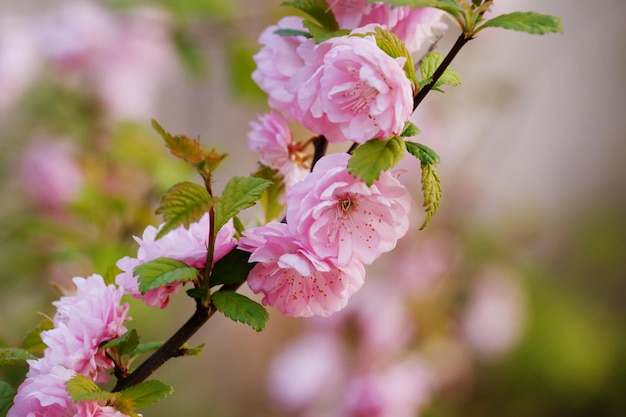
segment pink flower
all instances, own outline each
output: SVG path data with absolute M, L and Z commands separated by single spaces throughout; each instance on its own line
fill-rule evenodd
M 309 248 L 290 235 L 286 224 L 273 222 L 261 227 L 246 231 L 245 236 L 240 240 L 239 248 L 252 253 L 249 262 L 258 262 L 250 272 L 247 282 L 254 293 L 264 292 L 263 304 L 274 306 L 285 315 L 301 317 L 318 316 L 327 316 L 344 308 L 348 300 L 363 284 L 365 273 L 363 266 L 357 262 L 340 267 L 327 260 L 321 258 Z
M 345 265 L 357 261 L 370 264 L 383 253 L 393 249 L 398 241 L 408 230 L 408 215 L 411 205 L 411 198 L 405 187 L 389 172 L 383 172 L 378 180 L 370 187 L 361 181 L 354 178 L 347 170 L 348 154 L 331 154 L 320 159 L 311 174 L 303 181 L 294 186 L 288 196 L 287 222 L 291 234 L 300 238 L 320 256 L 340 265 Z
M 264 46 L 254 57 L 257 67 L 252 75 L 253 80 L 268 94 L 268 100 L 271 107 L 281 111 L 287 118 L 292 119 L 291 112 L 295 92 L 286 90 L 286 84 L 297 70 L 303 67 L 311 49 L 315 46 L 313 40 L 302 36 L 281 36 L 274 32 L 279 29 L 304 30 L 302 18 L 291 16 L 280 20 L 277 25 L 271 26 L 264 30 L 259 38 L 259 43 Z
M 447 24 L 444 19 L 447 15 L 444 11 L 433 8 L 421 8 L 407 9 L 399 19 L 395 26 L 388 29 L 396 34 L 405 44 L 410 52 L 418 51 L 425 46 L 430 45 L 436 42 L 441 33 L 447 29 Z
M 279 171 L 283 177 L 286 189 L 289 190 L 296 183 L 304 179 L 309 174 L 309 168 L 306 167 L 305 156 L 302 152 L 300 146 L 294 142 L 292 134 L 285 120 L 277 113 L 273 111 L 269 113 L 259 116 L 259 121 L 250 123 L 252 130 L 248 134 L 248 143 L 251 150 L 261 153 L 259 161 L 263 164 Z
M 162 225 L 158 229 L 149 225 L 144 232 L 142 238 L 134 237 L 139 245 L 137 258 L 125 257 L 118 261 L 117 265 L 123 272 L 116 277 L 116 283 L 125 289 L 127 294 L 132 294 L 135 298 L 142 299 L 148 306 L 159 306 L 164 309 L 168 304 L 170 295 L 177 292 L 181 284 L 177 283 L 151 290 L 142 295 L 139 289 L 139 283 L 133 272 L 135 267 L 148 261 L 161 257 L 174 259 L 196 268 L 201 269 L 205 267 L 206 261 L 209 226 L 209 217 L 206 213 L 200 221 L 191 224 L 188 229 L 182 226 L 171 231 L 157 241 L 155 238 Z M 214 263 L 234 248 L 236 243 L 234 227 L 231 220 L 218 232 L 215 244 Z
M 44 356 L 50 365 L 60 364 L 71 370 L 90 377 L 99 382 L 105 382 L 109 378 L 104 371 L 113 367 L 112 361 L 106 357 L 105 352 L 98 349 L 101 343 L 120 337 L 128 330 L 122 324 L 128 320 L 127 315 L 129 307 L 127 303 L 120 305 L 124 290 L 111 285 L 106 285 L 102 277 L 98 275 L 92 275 L 86 279 L 77 277 L 73 280 L 77 287 L 77 293 L 72 296 L 62 297 L 59 301 L 52 303 L 58 308 L 53 320 L 55 328 L 42 332 L 41 337 L 47 347 L 44 352 Z M 45 367 L 38 372 L 47 372 Z
M 401 133 L 413 110 L 412 87 L 403 70 L 404 58 L 392 58 L 380 49 L 372 36 L 349 36 L 331 39 L 316 46 L 305 66 L 296 72 L 287 85 L 287 89 L 296 95 L 294 115 L 297 120 L 312 131 L 324 135 L 330 142 L 337 143 L 348 141 L 363 143 L 371 139 L 385 139 Z

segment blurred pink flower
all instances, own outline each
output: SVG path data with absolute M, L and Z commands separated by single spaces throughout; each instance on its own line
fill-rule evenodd
M 290 16 L 281 19 L 278 24 L 267 28 L 260 34 L 259 43 L 264 46 L 254 57 L 257 66 L 252 75 L 253 80 L 267 93 L 270 107 L 281 111 L 288 119 L 292 119 L 292 106 L 295 96 L 294 91 L 286 90 L 286 84 L 296 72 L 303 67 L 311 49 L 315 46 L 313 40 L 302 36 L 281 36 L 274 32 L 280 29 L 305 30 L 302 24 L 304 20 L 300 17 Z
M 296 237 L 290 234 L 287 225 L 273 222 L 264 226 L 246 231 L 240 241 L 239 248 L 252 253 L 249 262 L 257 262 L 249 274 L 247 282 L 254 293 L 264 292 L 263 304 L 274 306 L 283 314 L 296 317 L 327 316 L 345 307 L 349 298 L 361 287 L 364 281 L 365 271 L 361 264 L 355 262 L 346 265 L 338 266 L 328 260 L 321 258 L 312 250 L 299 242 Z
M 349 36 L 330 39 L 316 46 L 304 67 L 295 72 L 287 85 L 287 89 L 297 94 L 294 112 L 295 119 L 313 132 L 324 135 L 329 142 L 336 143 L 351 141 L 363 143 L 371 139 L 385 139 L 401 133 L 413 110 L 412 87 L 403 70 L 404 58 L 392 58 L 380 49 L 372 36 Z
M 261 153 L 259 161 L 263 164 L 279 171 L 284 180 L 286 191 L 290 190 L 294 184 L 304 179 L 309 174 L 309 169 L 305 166 L 304 156 L 298 146 L 293 140 L 292 134 L 285 120 L 276 112 L 273 111 L 258 117 L 259 121 L 254 121 L 250 123 L 252 129 L 248 134 L 248 142 L 250 150 Z
M 135 237 L 135 241 L 139 244 L 137 258 L 125 257 L 118 261 L 117 265 L 123 272 L 117 275 L 116 283 L 136 298 L 141 299 L 149 306 L 159 306 L 164 309 L 168 304 L 170 295 L 177 292 L 181 284 L 177 283 L 151 290 L 142 295 L 139 290 L 139 283 L 133 271 L 135 267 L 148 261 L 161 257 L 171 258 L 185 263 L 193 267 L 200 269 L 205 267 L 206 261 L 209 226 L 209 217 L 207 212 L 198 222 L 190 224 L 188 229 L 183 226 L 174 229 L 158 240 L 154 240 L 161 227 L 148 226 L 144 232 L 142 238 Z M 233 249 L 236 245 L 235 230 L 231 220 L 218 232 L 215 244 L 214 263 Z
M 39 139 L 28 144 L 19 162 L 18 177 L 24 193 L 34 202 L 43 208 L 56 209 L 74 200 L 83 185 L 83 172 L 75 158 L 75 150 L 69 142 L 63 140 Z
M 331 154 L 320 159 L 311 174 L 303 181 L 295 185 L 287 196 L 287 223 L 293 236 L 297 236 L 323 258 L 327 258 L 340 265 L 346 265 L 358 261 L 369 265 L 383 253 L 391 250 L 396 246 L 397 240 L 407 232 L 409 223 L 408 215 L 411 205 L 411 198 L 406 188 L 389 172 L 383 172 L 378 180 L 370 187 L 347 172 L 347 165 L 350 154 Z
M 72 279 L 78 289 L 75 295 L 62 297 L 59 301 L 52 303 L 58 308 L 53 320 L 55 328 L 42 332 L 41 336 L 44 343 L 48 346 L 44 351 L 44 356 L 51 365 L 60 364 L 72 370 L 89 377 L 99 382 L 106 382 L 108 376 L 104 371 L 113 367 L 112 361 L 106 357 L 106 352 L 99 349 L 101 343 L 120 337 L 128 330 L 122 324 L 128 320 L 127 315 L 129 307 L 127 303 L 120 305 L 124 290 L 113 285 L 106 285 L 102 277 L 95 274 L 85 279 L 79 277 Z M 39 369 L 40 373 L 46 369 Z

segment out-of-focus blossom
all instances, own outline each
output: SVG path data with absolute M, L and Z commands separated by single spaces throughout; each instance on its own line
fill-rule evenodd
M 271 107 L 282 112 L 289 119 L 293 119 L 292 108 L 295 96 L 294 91 L 286 89 L 286 84 L 297 71 L 304 66 L 305 62 L 314 46 L 313 40 L 302 36 L 282 36 L 275 33 L 275 31 L 281 29 L 304 30 L 302 17 L 289 16 L 280 20 L 277 25 L 271 26 L 264 30 L 259 37 L 259 43 L 264 46 L 254 57 L 257 66 L 252 75 L 253 80 L 258 84 L 260 88 L 268 94 L 268 100 Z
M 499 356 L 514 346 L 521 336 L 524 322 L 524 306 L 521 289 L 516 285 L 515 281 L 508 271 L 498 267 L 491 267 L 476 279 L 471 290 L 469 303 L 463 315 L 462 322 L 462 331 L 468 342 L 480 353 L 486 356 Z
M 349 154 L 331 154 L 320 159 L 311 174 L 303 181 L 294 186 L 288 196 L 287 222 L 293 236 L 297 236 L 322 257 L 330 259 L 340 265 L 345 265 L 357 261 L 370 264 L 383 253 L 393 249 L 398 241 L 408 230 L 408 215 L 411 205 L 411 198 L 405 187 L 389 172 L 383 172 L 378 180 L 370 187 L 347 172 Z
M 170 295 L 177 292 L 181 284 L 178 282 L 151 290 L 142 295 L 139 289 L 138 279 L 133 272 L 135 267 L 149 261 L 162 257 L 173 259 L 183 262 L 190 266 L 200 269 L 205 267 L 206 262 L 209 228 L 209 216 L 207 212 L 198 222 L 190 224 L 189 228 L 181 226 L 169 232 L 157 241 L 156 236 L 163 225 L 158 228 L 149 225 L 145 230 L 141 238 L 135 237 L 135 241 L 139 244 L 137 258 L 125 257 L 118 261 L 117 265 L 123 272 L 117 275 L 116 283 L 134 297 L 143 300 L 148 306 L 159 306 L 164 309 L 168 304 Z M 220 259 L 236 246 L 235 229 L 231 220 L 217 232 L 213 262 L 214 263 Z
M 286 191 L 290 190 L 294 184 L 304 179 L 309 174 L 309 169 L 306 165 L 305 161 L 305 157 L 299 147 L 293 140 L 292 134 L 285 120 L 277 112 L 272 112 L 259 116 L 259 121 L 254 121 L 250 123 L 252 129 L 248 134 L 248 143 L 251 150 L 260 153 L 259 161 L 263 164 L 279 171 L 283 178 Z
M 247 282 L 254 293 L 264 292 L 263 304 L 274 306 L 285 315 L 301 317 L 318 316 L 327 316 L 345 307 L 349 298 L 361 287 L 364 281 L 365 271 L 361 263 L 355 262 L 340 266 L 334 264 L 330 261 L 322 258 L 292 235 L 291 235 L 286 224 L 273 222 L 264 226 L 246 231 L 239 244 L 240 249 L 251 252 L 250 262 L 257 262 L 249 274 Z
M 333 38 L 316 46 L 304 67 L 295 72 L 288 84 L 287 89 L 294 92 L 296 96 L 294 115 L 296 120 L 312 131 L 324 135 L 329 142 L 338 143 L 349 141 L 363 143 L 371 139 L 385 139 L 401 133 L 413 110 L 412 87 L 403 69 L 405 58 L 392 58 L 379 48 L 372 36 L 350 36 Z
M 83 172 L 75 158 L 75 148 L 68 142 L 63 140 L 39 139 L 28 144 L 20 160 L 18 171 L 19 180 L 22 190 L 31 200 L 44 209 L 48 208 L 55 209 L 73 201 L 82 187 L 83 181 Z

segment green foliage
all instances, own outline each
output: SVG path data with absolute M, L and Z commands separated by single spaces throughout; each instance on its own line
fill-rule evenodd
M 420 90 L 425 86 L 432 83 L 432 78 L 438 67 L 442 64 L 444 57 L 437 52 L 430 51 L 423 59 L 419 68 L 422 80 L 419 83 L 419 88 Z M 446 85 L 458 86 L 461 82 L 461 78 L 460 74 L 448 67 L 434 85 L 431 89 L 438 91 L 443 92 L 439 87 Z
M 253 267 L 255 263 L 248 263 L 250 253 L 235 248 L 222 258 L 216 262 L 213 268 L 210 282 L 211 286 L 223 284 L 238 284 L 245 281 L 250 271 Z
M 212 296 L 212 302 L 219 311 L 227 317 L 234 321 L 238 321 L 248 325 L 258 332 L 264 328 L 269 316 L 268 312 L 262 305 L 241 294 L 231 291 L 217 291 Z
M 436 154 L 434 150 L 424 145 L 419 143 L 411 142 L 407 141 L 405 144 L 407 151 L 418 159 L 423 163 L 428 164 L 436 164 L 440 162 L 440 157 Z
M 66 382 L 66 389 L 70 397 L 74 402 L 87 401 L 110 401 L 120 397 L 120 393 L 113 393 L 104 391 L 94 382 L 90 378 L 81 374 L 77 374 Z
M 169 385 L 163 382 L 156 380 L 149 380 L 121 391 L 121 396 L 126 399 L 132 399 L 133 401 L 134 408 L 141 408 L 152 404 L 168 396 L 173 392 L 173 388 Z
M 206 71 L 207 66 L 199 44 L 183 30 L 180 29 L 174 32 L 173 42 L 179 57 L 184 66 L 192 75 L 199 76 L 203 75 Z
M 215 234 L 232 218 L 237 215 L 240 211 L 253 206 L 261 197 L 265 189 L 271 185 L 270 181 L 264 179 L 251 177 L 233 177 L 227 183 L 218 202 L 215 207 Z
M 3 381 L 0 381 L 0 417 L 4 417 L 7 415 L 8 411 L 13 405 L 13 399 L 16 393 L 14 389 L 7 383 Z
M 281 5 L 286 6 L 293 7 L 303 12 L 313 18 L 319 23 L 320 27 L 324 29 L 328 32 L 336 31 L 340 29 L 335 17 L 328 4 L 325 0 L 296 0 L 294 1 L 289 1 L 281 3 Z
M 12 364 L 32 359 L 36 359 L 38 358 L 27 351 L 27 350 L 19 348 L 0 348 L 0 368 Z
M 278 29 L 274 31 L 274 33 L 280 36 L 287 36 L 285 37 L 294 36 L 303 36 L 308 38 L 312 38 L 313 37 L 311 33 L 303 30 L 288 29 L 284 28 L 286 29 Z
M 160 204 L 155 214 L 163 214 L 165 223 L 156 236 L 156 239 L 161 238 L 170 231 L 182 225 L 187 228 L 192 223 L 199 221 L 206 212 L 216 205 L 217 199 L 210 196 L 205 188 L 197 184 L 185 181 L 177 184 L 172 187 L 162 196 Z
M 269 167 L 260 164 L 259 168 L 252 176 L 256 178 L 262 178 L 271 181 L 271 185 L 265 189 L 261 198 L 259 201 L 264 210 L 266 223 L 277 219 L 283 211 L 284 207 L 280 202 L 281 195 L 283 194 L 285 187 L 281 177 L 278 171 Z
M 155 351 L 161 347 L 164 343 L 165 342 L 149 342 L 147 343 L 142 343 L 137 345 L 136 348 L 129 352 L 129 356 L 134 357 L 145 353 L 149 353 Z
M 561 19 L 555 16 L 545 15 L 535 12 L 515 12 L 513 13 L 501 15 L 489 20 L 482 25 L 477 31 L 489 27 L 498 27 L 518 31 L 526 32 L 532 34 L 561 33 L 563 32 Z
M 379 178 L 382 171 L 385 171 L 396 165 L 403 157 L 405 148 L 403 138 L 394 136 L 387 140 L 383 140 L 373 139 L 358 147 L 353 153 L 348 163 L 348 171 L 356 178 L 361 178 L 369 187 Z
M 44 318 L 34 329 L 29 332 L 20 345 L 21 348 L 26 350 L 31 353 L 42 356 L 43 354 L 43 350 L 48 346 L 43 343 L 41 337 L 41 332 L 43 331 L 52 329 L 54 326 L 53 322 L 48 318 Z
M 119 355 L 129 354 L 135 350 L 139 344 L 139 336 L 135 328 L 130 330 L 125 333 L 125 334 L 118 338 L 109 341 L 105 343 L 100 346 L 100 350 L 111 349 L 115 349 Z
M 394 34 L 380 27 L 376 27 L 373 34 L 376 40 L 377 46 L 386 53 L 393 58 L 397 58 L 401 57 L 406 58 L 403 68 L 407 77 L 411 82 L 413 87 L 413 91 L 416 91 L 418 83 L 411 55 L 405 44 Z
M 441 201 L 442 191 L 440 180 L 435 164 L 428 164 L 421 162 L 422 176 L 422 188 L 424 199 L 423 205 L 426 209 L 426 217 L 420 229 L 423 230 L 430 222 L 437 210 Z
M 191 348 L 184 346 L 182 348 L 184 351 L 184 355 L 187 356 L 200 356 L 206 344 L 204 343 L 203 343 L 199 345 Z
M 419 128 L 411 122 L 407 122 L 405 125 L 403 130 L 400 136 L 404 138 L 408 137 L 412 137 L 416 136 L 421 132 Z
M 311 20 L 304 20 L 303 25 L 305 28 L 309 30 L 310 35 L 317 44 L 332 38 L 346 35 L 351 32 L 348 30 L 329 30 L 326 28 Z
M 138 276 L 139 286 L 139 291 L 143 294 L 150 290 L 158 288 L 175 282 L 190 281 L 196 280 L 198 276 L 198 269 L 189 266 L 183 262 L 163 257 L 161 257 L 136 266 L 133 273 Z

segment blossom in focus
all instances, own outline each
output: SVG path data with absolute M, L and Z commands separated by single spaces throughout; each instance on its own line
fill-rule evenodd
M 19 162 L 18 174 L 19 182 L 25 194 L 34 202 L 43 208 L 58 208 L 74 200 L 83 185 L 83 172 L 75 158 L 75 150 L 69 142 L 58 140 L 38 139 L 28 144 Z
M 295 185 L 287 197 L 287 221 L 292 235 L 298 236 L 318 254 L 340 265 L 347 265 L 358 260 L 369 265 L 382 254 L 391 250 L 396 246 L 397 240 L 407 232 L 409 224 L 408 214 L 411 207 L 411 197 L 407 190 L 391 172 L 382 172 L 379 179 L 370 187 L 360 180 L 353 177 L 347 170 L 349 154 L 331 154 L 320 159 L 310 175 L 303 181 Z
M 405 58 L 392 58 L 378 47 L 373 36 L 348 36 L 330 39 L 317 45 L 308 59 L 305 66 L 295 72 L 287 85 L 287 90 L 294 92 L 296 99 L 293 112 L 295 119 L 313 132 L 324 135 L 329 142 L 338 143 L 349 141 L 363 143 L 372 139 L 385 139 L 401 133 L 413 110 L 412 86 L 403 69 Z
M 305 60 L 314 46 L 313 40 L 302 36 L 281 36 L 274 32 L 279 29 L 304 30 L 302 17 L 288 16 L 280 20 L 277 25 L 270 26 L 263 31 L 259 38 L 259 43 L 264 47 L 253 57 L 257 66 L 252 75 L 253 80 L 258 84 L 260 88 L 268 94 L 268 100 L 271 107 L 282 112 L 288 119 L 292 119 L 292 106 L 295 96 L 294 91 L 286 89 L 286 84 L 298 70 L 305 65 Z
M 361 287 L 364 281 L 365 271 L 361 263 L 355 262 L 339 266 L 321 257 L 289 233 L 288 226 L 283 223 L 272 222 L 264 226 L 246 231 L 239 244 L 239 249 L 251 252 L 249 262 L 257 262 L 249 274 L 247 282 L 254 293 L 264 293 L 263 304 L 274 306 L 283 314 L 296 317 L 327 316 L 345 307 L 349 298 Z
M 285 120 L 276 112 L 272 112 L 259 116 L 258 121 L 254 121 L 250 123 L 252 129 L 248 134 L 248 142 L 250 150 L 260 153 L 259 161 L 263 164 L 271 168 L 278 170 L 283 177 L 287 192 L 296 183 L 304 179 L 309 174 L 309 169 L 306 165 L 305 156 L 300 149 L 299 145 L 294 142 L 292 134 Z
M 183 262 L 190 266 L 200 269 L 205 267 L 206 262 L 209 228 L 209 216 L 207 212 L 198 222 L 190 224 L 189 228 L 181 226 L 169 232 L 156 241 L 156 236 L 163 225 L 158 228 L 149 225 L 145 230 L 141 238 L 134 237 L 139 246 L 136 258 L 124 257 L 118 261 L 117 265 L 123 272 L 117 275 L 116 284 L 125 289 L 127 294 L 132 294 L 135 298 L 142 299 L 148 306 L 159 306 L 164 309 L 168 304 L 170 295 L 177 292 L 182 283 L 178 282 L 151 290 L 141 295 L 138 280 L 133 271 L 135 267 L 146 262 L 162 257 L 173 259 Z M 235 229 L 231 220 L 217 233 L 213 260 L 214 264 L 236 246 Z

